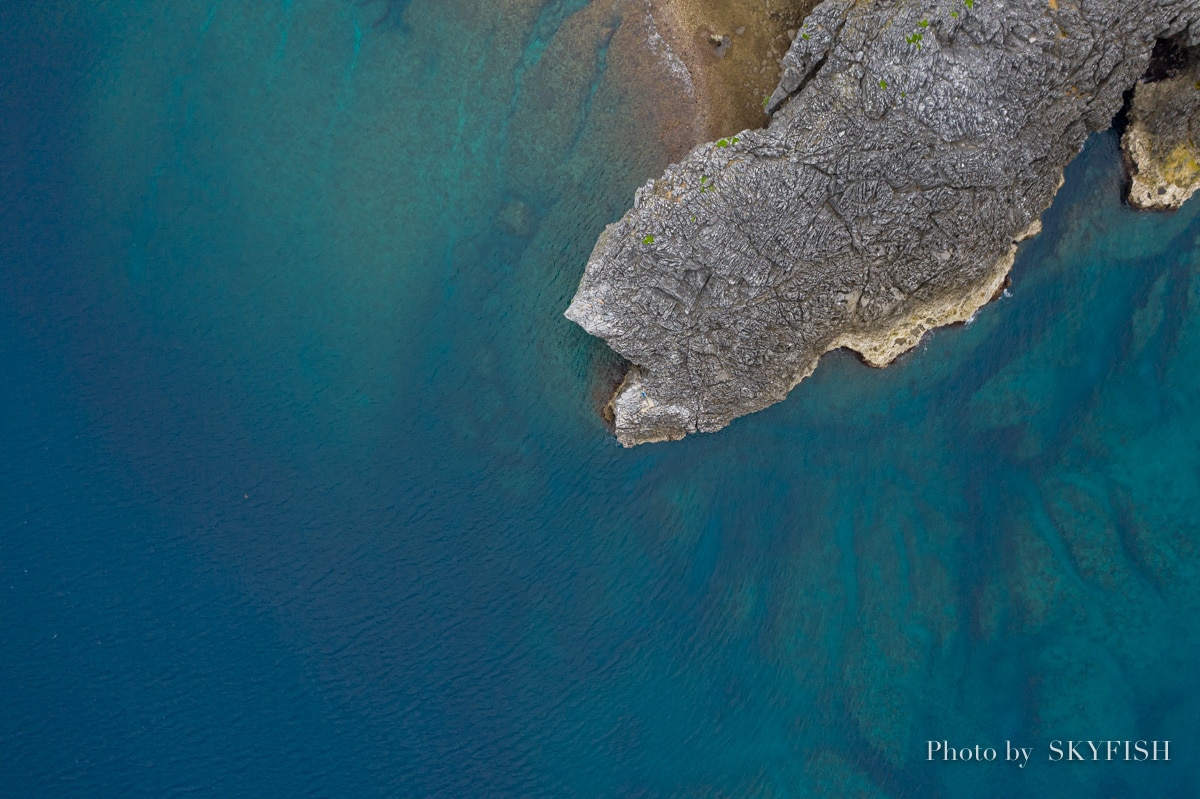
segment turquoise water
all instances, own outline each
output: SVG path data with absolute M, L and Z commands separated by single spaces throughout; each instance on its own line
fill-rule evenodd
M 1121 206 L 1122 172 L 1114 134 L 1096 135 L 1073 167 L 1040 236 L 1022 246 L 1009 295 L 880 372 L 836 352 L 785 402 L 712 435 L 627 451 L 616 447 L 597 411 L 617 372 L 611 354 L 561 317 L 597 234 L 666 162 L 644 94 L 620 67 L 637 45 L 635 7 L 578 2 L 346 2 L 327 0 L 82 3 L 0 4 L 0 386 L 0 794 L 16 796 L 165 796 L 1027 797 L 1192 796 L 1199 792 L 1200 696 L 1191 682 L 1200 653 L 1197 501 L 1200 497 L 1200 226 L 1195 203 L 1174 215 L 1137 214 Z M 1050 739 L 1171 739 L 1170 763 L 1046 763 Z M 927 762 L 926 740 L 1036 747 L 1028 766 Z

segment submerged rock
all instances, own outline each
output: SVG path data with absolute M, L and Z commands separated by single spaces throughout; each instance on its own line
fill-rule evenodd
M 826 0 L 811 13 L 785 57 L 783 76 L 767 107 L 774 115 L 770 126 L 700 146 L 637 192 L 633 209 L 602 233 L 566 315 L 633 363 L 611 404 L 618 440 L 627 446 L 720 429 L 733 419 L 780 401 L 832 349 L 849 346 L 874 365 L 886 365 L 933 327 L 967 319 L 1002 287 L 1019 240 L 1036 232 L 1069 163 L 1090 133 L 1109 127 L 1126 91 L 1145 73 L 1157 40 L 1175 38 L 1184 48 L 1200 45 L 1200 0 L 935 0 L 928 2 Z

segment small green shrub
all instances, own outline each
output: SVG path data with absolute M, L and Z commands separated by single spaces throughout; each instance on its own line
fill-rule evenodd
M 648 245 L 653 244 L 656 238 L 652 235 L 647 235 L 643 237 L 642 242 L 643 244 Z

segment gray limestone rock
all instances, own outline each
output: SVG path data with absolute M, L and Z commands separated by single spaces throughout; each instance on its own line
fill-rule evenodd
M 873 365 L 885 365 L 932 327 L 968 318 L 1002 287 L 1019 239 L 1035 233 L 1061 182 L 1062 171 L 1092 132 L 1108 127 L 1129 88 L 1145 73 L 1158 40 L 1175 38 L 1183 48 L 1200 44 L 1200 0 L 825 0 L 809 17 L 784 60 L 783 77 L 767 108 L 775 113 L 769 127 L 700 146 L 637 192 L 633 209 L 602 233 L 566 315 L 633 363 L 611 404 L 618 440 L 627 446 L 720 429 L 733 419 L 782 400 L 831 348 L 851 347 Z

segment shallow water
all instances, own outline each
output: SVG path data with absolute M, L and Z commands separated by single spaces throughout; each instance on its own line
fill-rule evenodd
M 1197 501 L 1200 497 L 1200 246 L 1196 204 L 1172 215 L 1138 214 L 1120 205 L 1121 167 L 1113 134 L 1096 136 L 1073 167 L 1040 236 L 1021 246 L 1009 295 L 880 372 L 836 352 L 785 402 L 712 435 L 627 451 L 617 447 L 595 412 L 614 359 L 561 316 L 597 234 L 666 161 L 637 88 L 614 73 L 614 48 L 633 21 L 581 2 L 434 0 L 359 4 L 334 0 L 58 3 L 0 5 L 0 352 L 5 374 L 0 400 L 0 793 L 16 796 L 204 795 L 950 797 L 1196 795 L 1200 699 L 1190 679 L 1200 655 Z M 1171 739 L 1169 764 L 1045 763 L 1047 742 L 1067 738 Z M 1037 747 L 1031 766 L 927 763 L 926 740 Z

